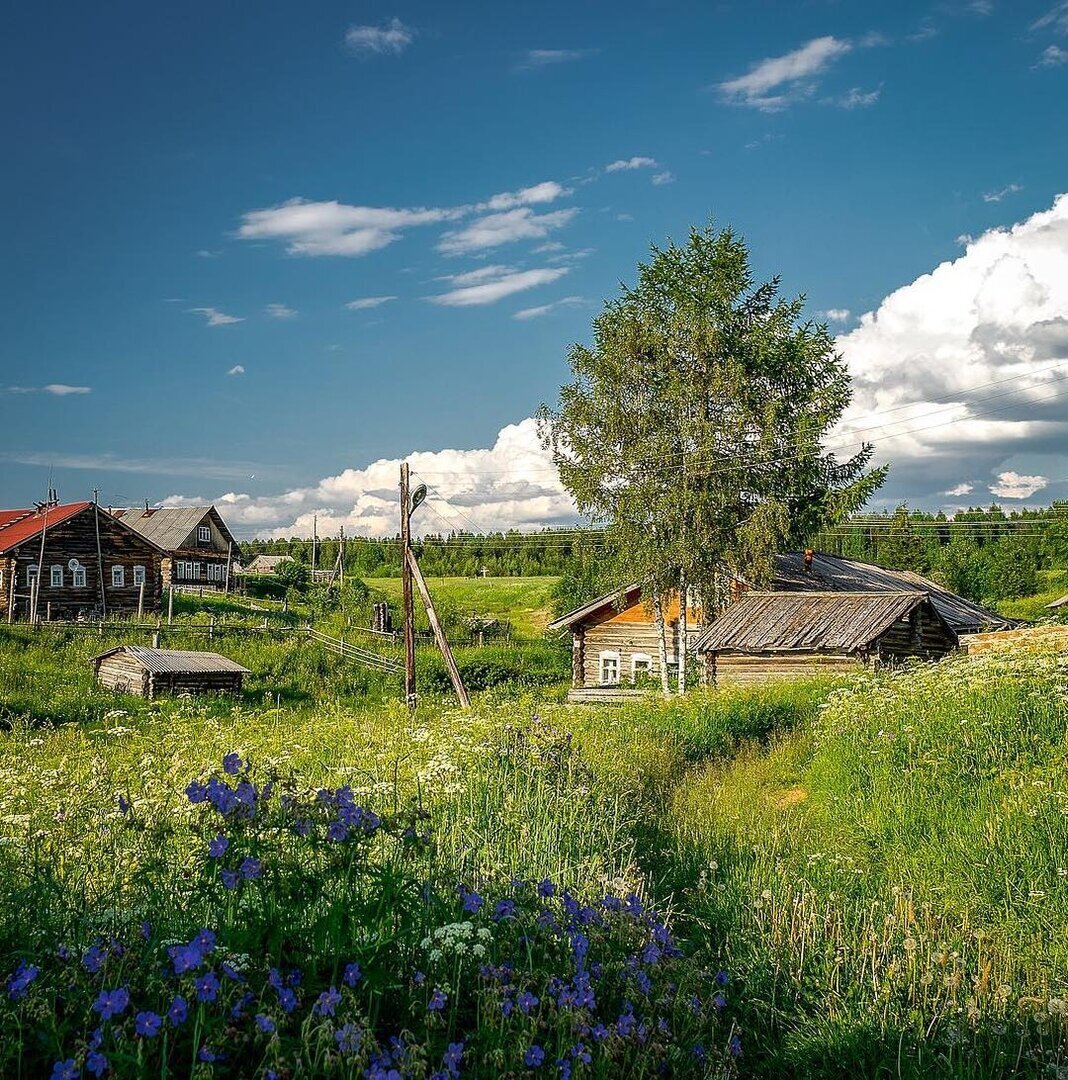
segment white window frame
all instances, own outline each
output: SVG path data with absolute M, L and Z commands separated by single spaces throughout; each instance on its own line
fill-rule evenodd
M 618 651 L 604 650 L 598 654 L 598 679 L 599 685 L 618 685 L 620 681 L 621 670 L 620 655 Z M 615 679 L 605 679 L 605 669 L 606 661 L 614 664 L 615 672 Z
M 39 574 L 39 566 L 36 564 L 31 564 L 27 566 L 26 575 L 26 584 L 28 588 L 33 588 L 34 582 L 37 578 Z
M 146 571 L 144 565 L 135 565 L 133 568 L 133 585 L 137 587 L 145 583 L 146 577 Z
M 121 565 L 113 565 L 111 568 L 111 584 L 113 588 L 121 588 L 125 587 L 125 567 Z
M 631 678 L 632 682 L 636 681 L 639 673 L 637 665 L 641 663 L 645 665 L 643 673 L 651 677 L 653 672 L 652 658 L 651 654 L 639 653 L 633 653 L 631 657 Z
M 87 585 L 87 576 L 85 567 L 80 565 L 72 571 L 72 584 L 74 588 L 85 588 Z
M 212 535 L 210 526 L 204 525 L 199 525 L 197 531 L 197 538 L 198 542 L 206 543 L 210 544 L 212 540 Z
M 50 567 L 50 588 L 62 588 L 64 584 L 64 569 L 62 564 L 52 564 Z

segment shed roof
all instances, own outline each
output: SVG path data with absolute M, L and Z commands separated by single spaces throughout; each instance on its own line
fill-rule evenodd
M 52 506 L 45 509 L 6 510 L 0 512 L 0 553 L 6 552 L 38 534 L 45 528 L 52 528 L 68 520 L 93 505 L 90 501 L 82 501 L 71 504 Z
M 225 672 L 249 674 L 250 670 L 229 659 L 213 652 L 166 650 L 133 645 L 126 645 L 113 648 L 92 658 L 93 664 L 122 651 L 132 657 L 147 670 L 153 673 L 206 674 Z
M 738 651 L 811 651 L 854 652 L 872 643 L 897 621 L 928 601 L 927 594 L 917 591 L 903 592 L 752 592 L 733 604 L 696 639 L 695 650 L 702 652 Z
M 1046 609 L 1050 609 L 1054 610 L 1059 609 L 1068 605 L 1068 594 L 1066 594 L 1045 605 Z
M 215 508 L 211 505 L 200 506 L 147 508 L 142 507 L 112 509 L 112 515 L 167 552 L 184 547 L 196 528 Z M 223 536 L 231 543 L 234 539 L 216 511 L 216 524 L 220 526 Z
M 640 587 L 637 583 L 604 595 L 593 600 L 554 620 L 547 625 L 547 629 L 551 631 L 569 628 L 606 607 L 613 606 L 619 601 L 624 600 L 629 603 L 633 594 L 640 592 Z

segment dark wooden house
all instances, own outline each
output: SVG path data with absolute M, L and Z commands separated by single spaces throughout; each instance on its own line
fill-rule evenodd
M 111 514 L 160 548 L 163 553 L 161 567 L 163 588 L 224 591 L 229 587 L 238 545 L 215 506 L 168 507 L 146 508 L 112 509 Z
M 162 693 L 179 694 L 240 694 L 247 669 L 223 656 L 209 652 L 167 650 L 128 645 L 111 649 L 91 659 L 96 679 L 101 685 L 117 691 L 137 694 L 151 699 Z
M 704 630 L 695 643 L 695 651 L 705 662 L 705 681 L 720 685 L 758 682 L 896 663 L 909 659 L 937 660 L 957 647 L 957 637 L 926 592 L 751 592 L 732 604 Z
M 0 611 L 7 621 L 62 619 L 159 612 L 161 596 L 161 549 L 90 501 L 63 505 L 55 504 L 24 510 L 0 511 Z

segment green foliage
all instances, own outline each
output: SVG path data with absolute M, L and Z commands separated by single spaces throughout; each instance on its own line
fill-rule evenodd
M 309 569 L 305 564 L 291 559 L 280 562 L 274 572 L 274 576 L 287 590 L 291 589 L 299 591 L 307 587 L 309 580 Z

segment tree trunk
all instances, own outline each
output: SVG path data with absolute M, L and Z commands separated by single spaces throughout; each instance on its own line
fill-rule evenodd
M 667 658 L 666 629 L 662 597 L 658 592 L 654 599 L 654 613 L 658 639 L 661 685 L 664 698 L 670 697 L 670 685 Z
M 688 644 L 687 639 L 688 617 L 687 612 L 688 598 L 687 582 L 685 571 L 680 571 L 679 596 L 678 647 L 678 691 L 680 695 L 685 693 L 687 680 L 687 666 Z

